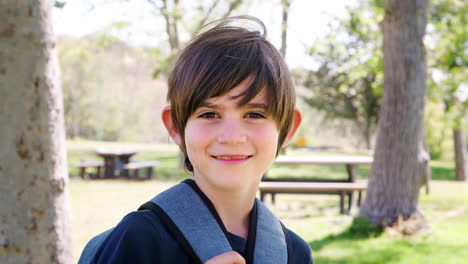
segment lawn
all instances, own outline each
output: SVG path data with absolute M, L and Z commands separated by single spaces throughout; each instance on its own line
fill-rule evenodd
M 311 245 L 316 263 L 465 263 L 468 258 L 468 184 L 451 181 L 446 179 L 453 179 L 453 167 L 443 162 L 431 162 L 433 178 L 430 195 L 420 192 L 420 206 L 431 226 L 430 230 L 410 238 L 387 233 L 372 237 L 363 236 L 348 230 L 353 216 L 338 215 L 338 197 L 317 195 L 278 195 L 274 206 L 267 203 L 287 226 L 302 236 Z M 184 171 L 175 168 L 177 161 L 177 149 L 170 145 L 153 146 L 149 145 L 130 145 L 141 152 L 136 158 L 143 160 L 157 159 L 163 161 L 156 171 L 155 179 L 148 181 L 102 180 L 81 180 L 72 168 L 71 192 L 73 213 L 73 250 L 76 261 L 86 242 L 94 235 L 114 226 L 121 218 L 158 193 L 180 181 L 184 176 Z M 287 174 L 293 176 L 310 175 L 320 177 L 326 175 L 332 178 L 342 177 L 346 173 L 344 168 L 318 166 L 313 169 L 309 167 L 295 168 L 293 174 L 290 169 L 273 168 L 271 176 Z M 91 149 L 97 144 L 90 142 L 71 142 L 68 151 L 70 165 L 84 158 L 96 159 Z M 367 178 L 368 168 L 359 168 L 359 178 Z

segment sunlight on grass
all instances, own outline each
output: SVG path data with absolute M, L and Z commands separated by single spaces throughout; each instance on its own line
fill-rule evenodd
M 176 181 L 144 181 L 106 180 L 84 180 L 76 179 L 71 181 L 71 191 L 73 214 L 73 252 L 76 262 L 85 245 L 92 237 L 116 225 L 126 214 L 137 209 L 140 205 L 149 200 L 162 191 L 177 183 Z

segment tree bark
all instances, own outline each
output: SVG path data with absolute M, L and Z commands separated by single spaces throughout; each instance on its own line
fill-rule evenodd
M 384 91 L 378 127 L 376 147 L 369 180 L 368 193 L 359 214 L 369 219 L 373 225 L 393 225 L 401 216 L 404 221 L 412 216 L 422 218 L 418 208 L 418 198 L 421 178 L 424 173 L 424 164 L 427 159 L 423 145 L 423 125 L 424 103 L 426 84 L 426 63 L 423 39 L 425 33 L 426 17 L 428 6 L 427 0 L 416 0 L 412 1 L 400 0 L 387 0 L 385 4 L 385 15 L 382 23 L 384 63 Z
M 71 216 L 70 212 L 65 144 L 62 95 L 59 80 L 59 71 L 51 19 L 52 1 L 42 0 L 1 0 L 0 5 L 0 207 L 0 263 L 71 263 Z
M 453 132 L 454 145 L 455 157 L 455 161 L 456 179 L 459 181 L 468 181 L 467 155 L 467 148 L 463 132 L 461 129 L 454 129 Z

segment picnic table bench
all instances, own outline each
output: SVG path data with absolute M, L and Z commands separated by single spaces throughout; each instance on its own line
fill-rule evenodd
M 150 179 L 152 177 L 153 171 L 153 167 L 159 165 L 159 161 L 134 161 L 126 164 L 124 164 L 123 168 L 128 171 L 133 171 L 133 177 L 132 175 L 131 177 L 129 173 L 126 174 L 130 177 L 128 178 L 132 177 L 135 179 L 139 179 L 139 171 L 143 169 L 147 170 L 146 171 L 146 179 Z
M 86 173 L 88 167 L 89 168 L 95 168 L 96 170 L 95 177 L 97 178 L 101 178 L 102 176 L 101 172 L 104 165 L 104 162 L 92 160 L 83 160 L 76 164 L 76 165 L 80 170 L 80 177 L 83 179 L 90 176 L 90 175 Z
M 111 179 L 125 178 L 129 179 L 133 178 L 136 179 L 140 179 L 139 174 L 139 170 L 146 170 L 146 179 L 150 179 L 153 174 L 153 167 L 158 165 L 159 161 L 138 161 L 130 160 L 132 156 L 136 154 L 136 150 L 120 148 L 95 148 L 95 154 L 102 158 L 102 161 L 88 160 L 83 160 L 75 166 L 80 168 L 80 175 L 83 179 L 87 176 L 86 171 L 89 168 L 96 168 L 96 178 Z M 133 171 L 133 175 L 128 174 Z
M 367 190 L 367 181 L 349 182 L 305 182 L 293 181 L 289 182 L 279 181 L 262 181 L 259 186 L 260 192 L 260 199 L 264 201 L 264 196 L 268 193 L 272 193 L 272 202 L 274 202 L 274 194 L 282 193 L 293 194 L 335 194 L 340 196 L 340 213 L 342 214 L 350 212 L 352 203 L 352 193 L 356 191 L 358 195 L 357 205 L 360 206 L 363 191 Z M 345 196 L 348 196 L 348 207 L 345 211 Z
M 340 199 L 340 214 L 349 213 L 351 209 L 354 191 L 358 193 L 358 206 L 360 205 L 362 194 L 367 188 L 367 181 L 356 181 L 356 170 L 358 165 L 372 165 L 372 157 L 342 156 L 299 156 L 295 157 L 289 156 L 280 156 L 276 159 L 274 164 L 281 165 L 344 165 L 347 170 L 348 177 L 341 179 L 327 179 L 323 178 L 319 179 L 303 178 L 270 178 L 265 174 L 259 187 L 260 193 L 260 198 L 263 202 L 266 194 L 271 194 L 273 204 L 275 201 L 275 194 L 300 194 L 322 194 L 339 195 Z M 344 209 L 345 201 L 345 197 L 348 197 L 348 206 L 346 210 Z

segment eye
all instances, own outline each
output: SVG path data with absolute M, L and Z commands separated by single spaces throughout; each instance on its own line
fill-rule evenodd
M 249 112 L 251 113 L 247 113 L 246 117 L 249 118 L 258 119 L 262 118 L 266 118 L 265 115 L 261 114 L 263 113 L 253 112 Z
M 213 112 L 206 112 L 201 114 L 197 117 L 202 118 L 209 119 L 213 119 L 217 117 L 217 114 Z

